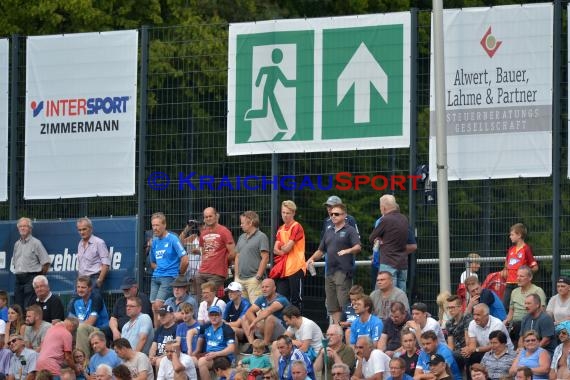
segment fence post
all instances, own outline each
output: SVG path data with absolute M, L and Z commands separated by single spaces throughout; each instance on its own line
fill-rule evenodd
M 144 278 L 144 269 L 145 259 L 144 254 L 146 245 L 144 232 L 145 226 L 145 199 L 146 195 L 145 188 L 146 146 L 147 118 L 147 87 L 148 65 L 148 56 L 149 52 L 148 43 L 148 26 L 142 26 L 141 30 L 140 53 L 140 69 L 139 92 L 140 103 L 139 104 L 139 142 L 138 146 L 139 152 L 138 182 L 137 186 L 138 200 L 137 213 L 138 217 L 137 242 L 136 250 L 139 252 L 138 256 L 137 269 L 138 279 L 140 283 Z
M 411 33 L 410 50 L 411 54 L 410 61 L 410 136 L 409 163 L 409 174 L 414 175 L 417 167 L 417 115 L 418 93 L 417 89 L 418 61 L 418 50 L 417 46 L 418 36 L 418 8 L 411 8 Z M 416 208 L 416 190 L 413 190 L 411 184 L 408 182 L 408 198 L 409 222 L 414 231 L 414 235 L 417 235 L 416 230 L 416 221 L 417 217 Z M 409 300 L 413 291 L 415 283 L 416 261 L 417 257 L 415 252 L 409 257 L 409 274 L 407 283 L 408 287 L 407 291 Z
M 556 282 L 560 274 L 560 219 L 561 197 L 560 191 L 561 173 L 561 132 L 561 109 L 560 105 L 562 80 L 561 75 L 562 68 L 561 61 L 561 56 L 562 42 L 561 37 L 562 9 L 560 0 L 554 1 L 553 44 L 553 76 L 552 109 L 552 197 L 552 254 L 553 258 L 552 267 L 552 294 L 556 294 Z
M 18 114 L 19 108 L 18 104 L 19 88 L 19 63 L 20 35 L 12 35 L 11 40 L 10 97 L 10 118 L 9 122 L 10 138 L 10 145 L 9 150 L 10 154 L 9 197 L 9 219 L 13 220 L 17 219 L 17 208 L 18 200 L 17 191 L 19 179 L 18 164 L 17 156 L 18 150 Z
M 270 227 L 271 225 L 270 242 L 270 264 L 274 263 L 273 262 L 273 248 L 275 241 L 275 234 L 279 225 L 280 217 L 279 192 L 279 184 L 272 186 L 271 193 L 271 210 L 270 212 L 271 216 Z M 279 174 L 278 153 L 271 153 L 271 176 L 278 179 Z

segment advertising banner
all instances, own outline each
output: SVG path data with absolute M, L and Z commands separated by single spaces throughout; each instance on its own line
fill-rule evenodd
M 447 159 L 449 180 L 460 180 L 550 176 L 552 171 L 552 101 L 553 39 L 553 3 L 444 10 L 445 94 L 447 142 Z M 435 181 L 436 165 L 434 64 L 432 55 L 431 70 L 430 129 L 430 173 Z
M 409 147 L 410 57 L 410 12 L 386 14 L 314 19 L 268 21 L 230 25 L 228 64 L 228 118 L 227 151 L 229 155 L 329 151 Z
M 126 31 L 27 37 L 26 88 L 26 111 L 25 116 L 26 130 L 24 199 L 49 199 L 83 197 L 133 195 L 135 191 L 136 105 L 138 32 Z
M 8 198 L 7 192 L 8 170 L 8 125 L 9 117 L 8 113 L 9 105 L 9 43 L 7 39 L 0 39 L 0 201 L 6 201 Z
M 51 267 L 47 275 L 51 290 L 56 293 L 73 293 L 75 281 L 77 277 L 77 250 L 80 239 L 77 231 L 76 220 L 43 221 L 37 221 L 33 223 L 33 236 L 41 240 L 51 259 Z M 92 219 L 95 235 L 101 238 L 106 242 L 111 258 L 111 265 L 102 290 L 106 292 L 121 292 L 120 286 L 124 277 L 128 276 L 135 277 L 137 273 L 138 263 L 138 250 L 136 238 L 137 226 L 137 217 L 115 217 L 113 218 L 96 218 Z M 17 221 L 0 222 L 0 283 L 4 284 L 3 289 L 12 293 L 15 281 L 15 277 L 10 268 L 14 244 L 19 237 L 16 225 Z

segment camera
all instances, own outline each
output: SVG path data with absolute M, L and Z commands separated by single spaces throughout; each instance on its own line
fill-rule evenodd
M 189 232 L 190 235 L 194 234 L 196 235 L 200 235 L 200 227 L 201 223 L 197 220 L 193 219 L 189 219 L 187 222 L 187 225 Z

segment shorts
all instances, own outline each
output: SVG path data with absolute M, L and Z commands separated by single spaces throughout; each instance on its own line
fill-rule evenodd
M 342 311 L 349 301 L 349 291 L 352 285 L 352 277 L 340 271 L 336 271 L 332 274 L 325 276 L 325 289 L 326 299 L 325 301 L 328 313 L 332 313 Z
M 153 302 L 157 300 L 164 301 L 173 295 L 171 283 L 175 280 L 176 277 L 153 277 L 151 280 L 150 302 Z

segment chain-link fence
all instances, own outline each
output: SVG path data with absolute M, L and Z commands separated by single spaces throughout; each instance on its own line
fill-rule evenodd
M 335 175 L 339 172 L 370 175 L 414 174 L 420 166 L 428 164 L 429 117 L 430 11 L 413 12 L 419 27 L 414 31 L 417 49 L 412 80 L 416 107 L 412 113 L 412 140 L 410 149 L 339 151 L 332 145 L 329 152 L 292 154 L 226 156 L 227 74 L 228 24 L 188 25 L 166 28 L 142 28 L 141 68 L 145 66 L 139 85 L 146 90 L 138 104 L 145 104 L 139 124 L 139 152 L 137 180 L 140 185 L 136 196 L 51 200 L 23 200 L 25 81 L 25 37 L 12 37 L 12 79 L 16 81 L 10 93 L 17 95 L 12 104 L 9 184 L 10 202 L 0 203 L 0 215 L 6 219 L 25 215 L 39 219 L 73 218 L 82 216 L 141 215 L 141 225 L 149 230 L 151 213 L 161 210 L 167 214 L 169 229 L 180 232 L 190 217 L 200 219 L 202 209 L 214 205 L 221 214 L 220 223 L 230 228 L 236 240 L 240 233 L 239 214 L 246 210 L 255 210 L 260 216 L 262 230 L 272 237 L 280 222 L 279 201 L 293 199 L 298 206 L 297 219 L 304 227 L 307 237 L 307 257 L 317 248 L 321 229 L 326 213 L 323 203 L 331 194 L 339 195 L 359 224 L 363 247 L 359 260 L 367 260 L 372 252 L 367 240 L 378 214 L 378 197 L 383 194 L 368 188 L 357 191 L 297 190 L 281 191 L 236 189 L 219 185 L 225 179 L 233 184 L 246 176 L 292 175 L 297 178 Z M 559 32 L 558 56 L 565 58 L 556 69 L 561 77 L 555 103 L 561 109 L 560 126 L 553 130 L 555 161 L 553 177 L 545 178 L 523 178 L 504 180 L 458 181 L 449 183 L 451 258 L 464 258 L 470 252 L 477 252 L 483 257 L 503 257 L 509 244 L 508 234 L 511 224 L 523 221 L 529 228 L 529 241 L 536 255 L 547 256 L 567 253 L 570 245 L 569 190 L 570 183 L 567 178 L 567 135 L 566 30 Z M 417 190 L 394 191 L 403 213 L 408 215 L 417 235 L 418 251 L 412 258 L 430 259 L 438 257 L 437 211 L 434 187 L 422 182 Z M 437 263 L 418 266 L 412 275 L 410 293 L 412 299 L 435 300 L 439 283 Z M 322 314 L 324 295 L 321 276 L 307 280 L 306 296 L 315 312 Z M 539 283 L 550 294 L 553 264 L 543 261 L 538 276 Z M 171 183 L 165 190 L 155 190 L 146 180 L 157 172 L 168 175 Z M 194 189 L 184 184 L 189 177 L 195 182 L 206 175 L 214 184 L 213 188 Z M 360 267 L 354 280 L 370 290 L 369 267 Z M 451 284 L 455 287 L 464 265 L 453 264 Z M 482 276 L 499 268 L 498 263 L 484 262 L 481 269 Z M 563 261 L 554 271 L 570 271 L 570 264 Z M 555 16 L 561 22 L 564 17 L 558 6 Z

